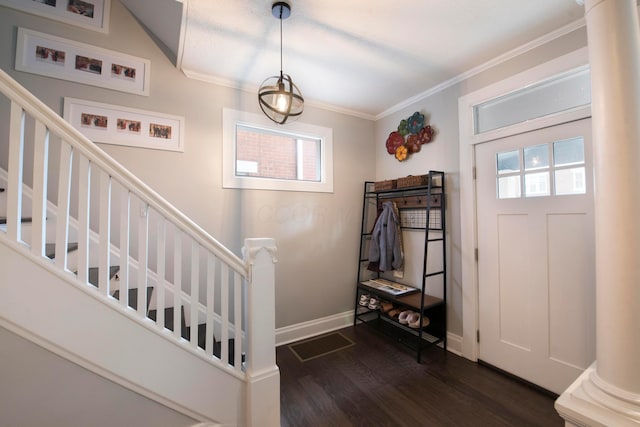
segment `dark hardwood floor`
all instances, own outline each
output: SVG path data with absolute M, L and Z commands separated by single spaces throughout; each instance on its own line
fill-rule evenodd
M 417 365 L 414 353 L 406 347 L 395 342 L 366 325 L 344 328 L 340 332 L 355 342 L 355 346 L 305 362 L 300 362 L 286 345 L 277 348 L 276 357 L 281 373 L 281 419 L 283 427 L 330 426 L 497 426 L 564 426 L 563 421 L 553 408 L 554 398 L 487 367 L 472 362 L 436 347 L 431 347 L 423 352 L 422 363 Z

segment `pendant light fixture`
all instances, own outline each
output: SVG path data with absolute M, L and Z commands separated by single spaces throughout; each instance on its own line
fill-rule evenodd
M 293 82 L 291 78 L 288 74 L 283 74 L 282 67 L 282 20 L 288 18 L 291 13 L 291 9 L 288 3 L 284 2 L 275 2 L 272 6 L 272 15 L 280 20 L 280 72 L 279 76 L 271 76 L 264 80 L 260 87 L 258 95 L 259 103 L 262 110 L 267 117 L 278 124 L 285 124 L 290 117 L 296 118 L 302 114 L 304 106 L 304 100 L 298 88 Z

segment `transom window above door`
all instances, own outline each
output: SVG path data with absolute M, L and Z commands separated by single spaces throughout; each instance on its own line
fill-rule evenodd
M 569 139 L 529 146 L 513 150 L 496 153 L 496 194 L 498 199 L 526 198 L 586 194 L 586 187 L 584 141 L 584 137 L 575 137 Z
M 591 105 L 590 68 L 588 66 L 583 66 L 558 75 L 545 80 L 473 106 L 473 113 L 474 133 L 478 135 L 535 119 L 555 115 L 582 107 Z

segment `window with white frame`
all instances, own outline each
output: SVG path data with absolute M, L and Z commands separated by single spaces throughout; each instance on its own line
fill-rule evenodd
M 474 134 L 481 134 L 539 118 L 559 114 L 574 109 L 590 105 L 591 101 L 590 70 L 589 66 L 583 66 L 576 69 L 557 75 L 545 80 L 473 106 L 473 112 Z
M 586 193 L 584 142 L 584 137 L 575 137 L 573 138 L 497 153 L 496 162 L 497 197 L 501 199 L 541 197 L 554 195 L 555 196 L 582 194 Z
M 328 128 L 296 122 L 289 123 L 285 126 L 277 125 L 260 115 L 228 109 L 223 109 L 223 187 L 229 188 L 324 192 L 333 192 L 333 181 L 332 130 Z

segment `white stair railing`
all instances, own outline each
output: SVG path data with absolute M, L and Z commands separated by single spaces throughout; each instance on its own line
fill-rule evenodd
M 239 258 L 100 149 L 0 69 L 0 86 L 8 117 L 0 117 L 0 123 L 8 124 L 9 143 L 6 180 L 6 229 L 0 236 L 34 256 L 49 261 L 45 253 L 46 243 L 55 243 L 55 256 L 49 263 L 79 286 L 95 289 L 95 295 L 126 311 L 147 327 L 156 329 L 168 339 L 177 340 L 188 351 L 193 352 L 247 384 L 246 418 L 249 426 L 255 419 L 273 426 L 279 423 L 279 373 L 275 363 L 274 294 L 273 271 L 275 247 L 272 239 L 246 239 L 245 261 Z M 67 258 L 68 244 L 77 242 L 77 266 L 71 266 Z M 97 266 L 97 280 L 92 280 L 92 272 Z M 26 215 L 32 226 L 24 228 Z M 269 256 L 259 256 L 263 247 Z M 129 299 L 130 295 L 137 298 L 137 305 Z M 111 274 L 118 271 L 115 281 Z

